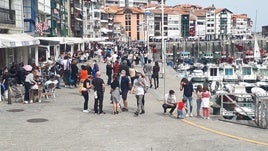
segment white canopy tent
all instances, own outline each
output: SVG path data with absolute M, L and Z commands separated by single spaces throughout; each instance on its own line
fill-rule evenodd
M 0 48 L 7 48 L 22 47 L 36 45 L 40 44 L 40 41 L 36 38 L 29 35 L 25 33 L 19 33 L 17 34 L 0 34 Z

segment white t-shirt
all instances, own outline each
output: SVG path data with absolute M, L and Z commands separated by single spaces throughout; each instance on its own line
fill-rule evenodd
M 174 95 L 170 95 L 169 93 L 165 95 L 165 101 L 168 103 L 175 103 L 176 101 L 176 97 L 174 93 Z
M 136 91 L 136 95 L 144 95 L 144 89 L 140 83 L 139 84 L 138 79 L 135 79 L 133 83 L 133 85 Z
M 112 56 L 112 62 L 114 63 L 117 59 L 118 56 L 115 52 Z

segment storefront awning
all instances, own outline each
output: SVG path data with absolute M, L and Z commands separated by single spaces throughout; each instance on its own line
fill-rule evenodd
M 36 45 L 40 44 L 40 41 L 34 37 L 31 36 L 25 33 L 19 33 L 17 34 L 0 34 L 0 48 L 5 48 L 22 47 Z
M 81 38 L 75 37 L 37 37 L 37 39 L 46 41 L 50 41 L 59 42 L 59 44 L 75 44 L 82 43 L 85 41 Z

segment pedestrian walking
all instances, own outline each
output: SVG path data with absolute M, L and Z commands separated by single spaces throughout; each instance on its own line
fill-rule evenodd
M 89 95 L 89 89 L 92 87 L 91 82 L 93 78 L 90 74 L 88 77 L 89 78 L 83 79 L 85 80 L 81 83 L 83 84 L 82 92 L 81 92 L 84 99 L 84 105 L 83 112 L 85 113 L 89 113 L 88 107 Z
M 69 87 L 70 85 L 69 79 L 70 73 L 70 62 L 68 56 L 66 56 L 68 55 L 64 56 L 64 58 L 61 63 L 62 63 L 63 69 L 63 80 L 65 84 L 65 87 Z
M 79 73 L 79 70 L 77 66 L 77 60 L 73 60 L 71 64 L 71 73 L 70 77 L 71 75 L 70 80 L 71 78 L 70 83 L 71 87 L 75 87 L 76 89 L 77 85 Z
M 154 66 L 153 67 L 153 72 L 152 77 L 154 82 L 154 86 L 156 90 L 159 86 L 159 75 L 160 67 L 158 62 L 156 61 Z
M 107 85 L 111 85 L 112 77 L 113 72 L 112 74 L 113 69 L 112 65 L 110 61 L 107 61 L 106 70 L 106 74 L 108 78 L 107 81 Z
M 103 110 L 103 100 L 105 89 L 105 84 L 102 78 L 101 79 L 101 74 L 99 70 L 96 74 L 96 79 L 95 77 L 92 81 L 92 84 L 94 88 L 94 99 L 95 97 L 94 106 L 94 110 L 95 114 L 105 114 L 105 112 Z
M 98 65 L 96 60 L 93 60 L 93 65 L 92 74 L 93 78 L 96 78 L 96 74 L 99 70 L 99 65 Z
M 131 93 L 134 94 L 134 90 L 135 90 L 135 94 L 137 101 L 137 109 L 135 113 L 134 112 L 135 116 L 139 116 L 140 112 L 144 112 L 144 103 L 143 105 L 142 100 L 144 96 L 144 89 L 145 85 L 144 80 L 142 77 L 140 72 L 137 72 L 137 77 L 134 81 L 133 86 L 131 90 Z
M 122 97 L 124 106 L 122 109 L 122 111 L 128 111 L 128 108 L 127 95 L 129 91 L 130 89 L 131 91 L 131 82 L 130 77 L 126 75 L 126 71 L 124 70 L 122 70 L 119 78 L 119 83 Z
M 118 77 L 117 75 L 113 75 L 113 80 L 111 84 L 111 92 L 110 90 L 111 95 L 111 99 L 113 103 L 113 113 L 114 115 L 119 113 L 119 106 L 120 98 L 119 83 Z
M 190 116 L 191 117 L 193 116 L 192 111 L 193 107 L 192 102 L 192 96 L 194 91 L 192 83 L 185 78 L 183 78 L 180 83 L 180 88 L 181 92 L 183 89 L 183 98 L 187 100 L 186 107 L 187 108 L 186 111 L 186 117 Z M 190 112 L 189 110 L 190 108 Z
M 152 88 L 152 79 L 153 67 L 151 63 L 153 61 L 150 59 L 148 59 L 148 63 L 144 65 L 143 70 L 147 80 L 150 82 L 150 88 Z

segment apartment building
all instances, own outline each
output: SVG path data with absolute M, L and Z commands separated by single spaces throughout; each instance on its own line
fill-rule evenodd
M 168 13 L 168 32 L 167 36 L 172 39 L 177 40 L 179 40 L 181 37 L 181 14 L 177 11 L 170 11 L 166 12 Z
M 195 25 L 195 37 L 201 39 L 199 40 L 204 40 L 206 35 L 206 12 L 203 10 L 199 10 L 201 11 L 197 11 L 193 14 L 196 18 Z
M 143 7 L 147 6 L 148 2 L 148 0 L 102 0 L 104 1 L 104 5 L 106 6 L 110 6 L 112 5 L 122 7 Z
M 114 22 L 121 22 L 124 29 L 125 29 L 126 35 L 127 35 L 129 39 L 127 40 L 144 40 L 144 35 L 143 31 L 140 30 L 140 25 L 144 20 L 144 13 L 145 13 L 143 9 L 135 7 L 119 7 L 116 13 L 115 14 Z
M 246 37 L 251 35 L 252 22 L 250 18 L 245 14 L 236 14 L 232 15 L 232 34 L 233 38 L 242 38 L 240 39 L 246 38 Z
M 215 11 L 216 7 L 215 9 L 214 5 L 213 5 L 210 7 L 205 8 L 206 12 L 206 27 L 205 25 L 206 29 L 206 34 L 205 39 L 207 40 L 211 40 L 216 39 L 215 22 Z
M 215 39 L 219 39 L 221 40 L 225 39 L 229 39 L 232 33 L 231 34 L 231 29 L 232 25 L 231 22 L 232 22 L 231 18 L 233 13 L 229 10 L 225 8 L 215 9 L 215 32 L 216 36 Z
M 101 36 L 103 39 L 112 42 L 110 41 L 114 41 L 114 35 L 113 30 L 114 32 L 114 16 L 115 10 L 111 9 L 108 7 L 103 7 L 101 10 L 101 29 L 100 27 Z
M 87 28 L 82 31 L 84 31 L 83 36 L 84 37 L 98 39 L 96 38 L 100 39 L 101 37 L 101 30 L 100 32 L 101 26 L 101 15 L 100 2 L 97 0 L 87 0 L 89 1 L 84 1 L 84 16 L 83 14 L 84 22 L 84 27 Z

